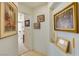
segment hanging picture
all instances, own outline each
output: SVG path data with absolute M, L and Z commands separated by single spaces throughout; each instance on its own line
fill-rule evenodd
M 0 23 L 1 21 L 0 26 L 1 24 L 0 28 L 0 32 L 1 36 L 0 35 L 1 39 L 3 37 L 5 37 L 16 34 L 17 28 L 17 19 L 18 21 L 17 16 L 18 12 L 17 14 L 17 8 L 15 4 L 10 2 L 9 3 L 7 2 L 3 3 L 1 3 L 0 7 L 1 5 L 1 13 L 0 11 L 1 18 Z
M 78 3 L 74 2 L 76 3 L 73 3 L 68 6 L 61 11 L 55 14 L 54 17 L 54 29 L 58 31 L 63 31 L 74 32 L 78 32 Z
M 30 20 L 25 20 L 25 27 L 29 27 L 30 25 Z
M 57 40 L 56 45 L 63 51 L 67 53 L 68 52 L 70 51 L 68 51 L 70 46 L 69 45 L 70 42 L 68 40 L 61 38 L 57 38 Z
M 34 29 L 40 29 L 40 23 L 38 22 L 36 23 L 34 23 Z
M 37 21 L 40 22 L 44 22 L 45 20 L 45 15 L 40 15 L 38 16 L 37 17 Z

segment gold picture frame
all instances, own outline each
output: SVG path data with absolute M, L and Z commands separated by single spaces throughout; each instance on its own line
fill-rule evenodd
M 30 27 L 30 20 L 25 20 L 25 27 Z
M 37 17 L 37 21 L 40 22 L 44 22 L 45 20 L 45 15 L 38 15 Z
M 59 12 L 54 15 L 54 30 L 59 31 L 64 31 L 71 32 L 78 33 L 78 4 L 79 3 L 75 2 L 71 4 Z
M 17 23 L 18 19 L 17 16 L 18 18 L 18 12 L 17 14 L 18 10 L 16 6 L 13 2 L 1 2 L 0 5 L 0 17 L 1 15 L 0 22 L 0 38 L 3 38 L 8 36 L 15 35 L 17 32 L 17 25 L 18 21 Z
M 34 23 L 34 29 L 40 29 L 40 23 L 38 22 L 36 23 Z
M 71 42 L 66 39 L 59 37 L 58 36 L 56 43 L 57 47 L 59 47 L 62 51 L 66 53 L 69 52 L 70 43 Z

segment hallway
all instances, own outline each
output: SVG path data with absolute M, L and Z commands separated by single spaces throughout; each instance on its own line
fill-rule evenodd
M 23 26 L 25 26 L 21 28 L 23 29 L 23 28 L 25 29 L 21 32 L 25 32 L 23 33 L 24 35 L 24 40 L 21 41 L 25 43 L 22 44 L 24 45 L 26 49 L 29 49 L 25 52 L 24 51 L 26 50 L 22 51 L 22 52 L 26 54 L 22 54 L 25 55 L 40 55 L 47 54 L 47 48 L 48 42 L 47 44 L 48 39 L 48 35 L 46 38 L 46 39 L 45 38 L 45 34 L 43 33 L 46 33 L 46 36 L 48 32 L 46 32 L 48 31 L 44 32 L 45 29 L 44 28 L 43 30 L 41 26 L 41 30 L 40 32 L 39 29 L 34 29 L 33 24 L 34 26 L 34 23 L 38 21 L 34 20 L 35 18 L 36 20 L 36 16 L 33 16 L 34 13 L 34 15 L 37 14 L 37 13 L 38 12 L 34 11 L 37 7 L 37 11 L 41 11 L 38 13 L 42 12 L 41 13 L 45 14 L 47 16 L 44 17 L 48 18 L 49 17 L 45 17 L 48 16 L 48 13 L 47 15 L 48 12 L 46 13 L 47 10 L 48 11 L 47 5 L 47 3 L 38 3 L 40 2 L 34 3 L 36 2 L 32 3 L 31 2 L 27 3 L 19 3 L 19 11 L 20 15 L 19 18 L 20 16 L 19 21 L 20 19 L 23 23 L 24 21 Z M 46 11 L 43 11 L 41 12 L 42 8 L 45 10 L 46 10 Z M 39 10 L 38 6 L 39 7 L 40 5 L 41 10 Z M 46 19 L 44 20 L 48 22 L 48 20 Z M 29 51 L 29 50 L 33 50 L 34 51 Z M 42 40 L 43 37 L 45 39 Z M 45 26 L 47 25 L 42 26 L 44 27 Z M 45 23 L 44 21 L 43 23 Z M 47 40 L 45 41 L 43 40 L 45 40 Z M 40 43 L 41 41 L 41 45 Z M 21 51 L 20 53 L 21 55 Z M 32 4 L 34 5 L 31 5 Z M 40 36 L 41 35 L 43 36 Z M 30 52 L 27 52 L 28 51 Z
M 74 23 L 70 23 L 72 19 L 72 13 L 74 12 L 70 11 L 70 14 L 68 13 L 65 18 L 65 15 L 64 17 L 62 16 L 60 16 L 64 18 L 59 19 L 61 17 L 57 16 L 56 17 L 58 17 L 60 23 L 59 23 L 58 22 L 56 26 L 59 27 L 59 28 L 55 29 L 55 25 L 54 23 L 56 23 L 57 21 L 55 22 L 55 14 L 59 11 L 60 11 L 66 7 L 67 6 L 73 5 L 72 3 L 62 2 L 64 3 L 60 2 L 49 3 L 46 2 L 42 3 L 38 2 L 40 3 L 36 2 L 38 3 L 34 2 L 35 3 L 29 2 L 30 3 L 25 2 L 27 3 L 19 3 L 19 12 L 24 14 L 25 16 L 25 14 L 28 15 L 24 17 L 25 21 L 24 19 L 25 24 L 24 22 L 25 26 L 24 33 L 25 37 L 24 37 L 25 39 L 23 40 L 27 43 L 24 43 L 24 46 L 28 46 L 29 47 L 28 51 L 23 52 L 21 55 L 22 56 L 30 55 L 33 56 L 44 56 L 45 54 L 49 56 L 65 56 L 65 55 L 67 56 L 78 55 L 77 51 L 79 50 L 75 50 L 75 49 L 78 49 L 79 47 L 77 47 L 79 40 L 77 40 L 79 37 L 76 36 L 78 36 L 77 34 L 75 35 L 74 33 L 64 32 L 64 30 L 61 30 L 60 32 L 60 28 L 62 29 L 61 27 L 64 27 L 65 26 L 69 28 L 73 28 L 71 27 L 73 26 L 69 25 Z M 67 49 L 66 49 L 62 47 L 64 44 L 65 41 L 66 43 L 66 48 L 69 48 Z M 67 20 L 67 23 L 66 24 L 63 22 L 66 22 L 66 20 Z M 74 8 L 75 7 L 71 8 L 74 9 Z M 62 25 L 64 23 L 65 25 Z M 58 41 L 59 39 L 61 41 Z M 60 42 L 58 44 L 57 41 L 58 42 Z M 59 24 L 60 24 L 61 25 L 57 25 Z M 69 31 L 71 32 L 70 29 Z M 67 52 L 68 49 L 68 54 Z M 74 4 L 76 4 L 75 2 Z M 66 19 L 65 21 L 64 19 L 65 19 Z M 74 47 L 76 48 L 74 49 Z M 68 15 L 70 16 L 67 16 Z M 60 43 L 62 43 L 60 44 L 59 44 Z
M 0 56 L 79 56 L 79 16 L 79 2 L 11 2 L 0 2 L 0 16 L 1 14 L 0 21 Z

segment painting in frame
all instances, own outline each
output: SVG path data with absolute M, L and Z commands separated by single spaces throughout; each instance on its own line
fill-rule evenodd
M 79 3 L 75 2 L 71 4 L 59 12 L 54 15 L 54 30 L 59 31 L 64 31 L 77 33 L 78 31 L 78 4 Z
M 29 27 L 30 25 L 30 20 L 25 20 L 25 27 Z
M 40 22 L 36 22 L 38 23 L 34 23 L 34 29 L 40 29 Z
M 18 17 L 17 19 L 18 12 L 17 14 L 18 11 L 16 5 L 12 2 L 2 2 L 1 4 L 0 2 L 1 6 L 0 4 L 1 8 L 1 12 L 0 16 L 1 14 L 0 26 L 1 30 L 0 28 L 0 38 L 1 38 L 13 35 L 17 33 L 17 23 Z
M 68 53 L 69 52 L 70 42 L 66 39 L 59 37 L 57 37 L 57 39 L 56 43 L 57 47 L 61 49 L 63 52 Z
M 38 15 L 37 17 L 37 21 L 40 22 L 44 22 L 45 20 L 45 15 Z

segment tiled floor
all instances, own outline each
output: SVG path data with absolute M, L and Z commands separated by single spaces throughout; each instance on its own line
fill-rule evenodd
M 36 51 L 26 51 L 28 52 L 24 52 L 24 53 L 20 55 L 23 56 L 47 56 L 43 54 Z

